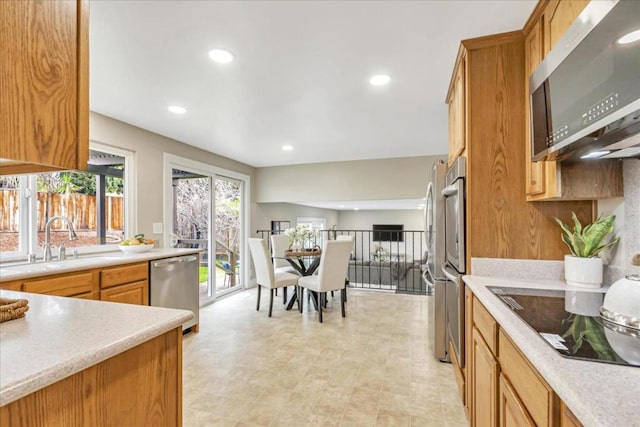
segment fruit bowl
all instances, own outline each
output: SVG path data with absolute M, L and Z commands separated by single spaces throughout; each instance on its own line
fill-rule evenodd
M 131 254 L 132 253 L 140 253 L 147 252 L 153 249 L 154 245 L 152 244 L 141 244 L 137 245 L 129 245 L 125 246 L 121 245 L 118 246 L 121 251 L 125 253 Z

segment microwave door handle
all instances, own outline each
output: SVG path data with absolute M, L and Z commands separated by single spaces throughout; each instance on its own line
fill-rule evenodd
M 457 185 L 453 184 L 455 185 L 450 185 L 444 188 L 441 193 L 444 197 L 455 195 L 458 193 L 458 189 Z
M 444 266 L 441 268 L 443 273 L 447 279 L 453 282 L 457 282 L 459 278 L 451 273 L 450 273 L 446 267 L 447 266 Z

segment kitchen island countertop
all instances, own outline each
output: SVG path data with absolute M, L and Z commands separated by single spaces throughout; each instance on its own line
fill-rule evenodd
M 23 298 L 29 301 L 29 309 L 23 318 L 0 323 L 0 406 L 4 406 L 18 399 L 145 342 L 177 327 L 193 317 L 191 311 L 106 302 L 0 290 L 0 297 L 15 299 Z
M 473 293 L 495 319 L 499 325 L 513 341 L 560 398 L 586 427 L 611 425 L 624 426 L 640 426 L 640 418 L 637 411 L 637 396 L 640 396 L 640 367 L 631 367 L 565 358 L 545 343 L 541 337 L 515 314 L 490 291 L 486 286 L 503 286 L 508 287 L 565 290 L 569 288 L 562 280 L 530 280 L 475 276 L 464 276 L 465 282 Z

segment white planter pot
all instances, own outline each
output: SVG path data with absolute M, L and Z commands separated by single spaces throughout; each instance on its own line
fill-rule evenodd
M 565 262 L 564 266 L 565 270 L 565 281 L 571 286 L 585 288 L 597 288 L 601 287 L 603 280 L 603 262 L 600 257 L 584 258 L 576 257 L 572 255 L 565 255 Z

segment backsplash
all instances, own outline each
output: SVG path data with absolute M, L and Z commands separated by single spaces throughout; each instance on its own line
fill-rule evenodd
M 628 274 L 640 274 L 640 267 L 631 265 L 631 259 L 633 255 L 640 252 L 640 159 L 626 159 L 623 164 L 624 198 L 607 201 L 600 201 L 598 205 L 599 213 L 609 214 L 614 213 L 617 217 L 616 233 L 622 236 L 620 243 L 609 262 L 608 268 L 605 269 L 605 283 L 612 283 Z

